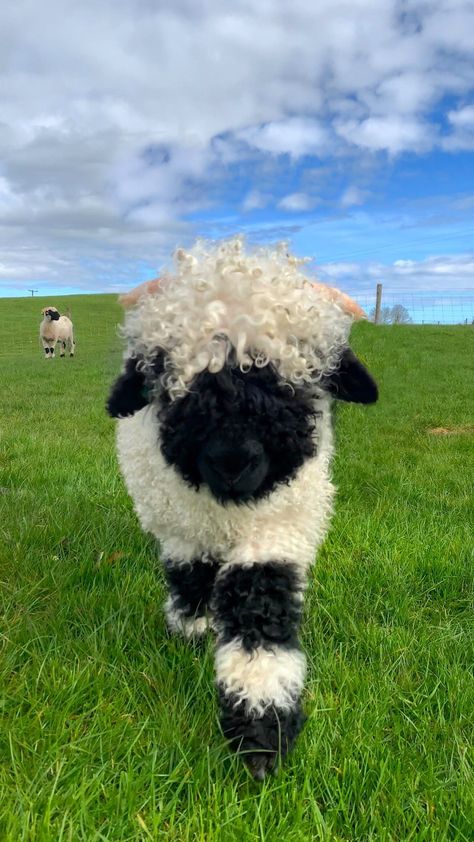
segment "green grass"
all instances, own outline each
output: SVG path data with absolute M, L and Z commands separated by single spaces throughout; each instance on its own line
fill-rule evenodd
M 141 532 L 119 476 L 114 453 L 114 425 L 102 409 L 110 383 L 120 367 L 121 351 L 114 327 L 121 316 L 113 297 L 68 297 L 77 335 L 77 358 L 45 362 L 38 344 L 39 311 L 49 300 L 0 301 L 2 392 L 0 455 L 1 650 L 0 833 L 1 840 L 148 840 L 274 842 L 381 840 L 471 840 L 473 832 L 473 614 L 472 430 L 449 436 L 430 435 L 429 428 L 472 426 L 474 331 L 468 327 L 356 327 L 352 343 L 379 379 L 382 396 L 375 407 L 338 406 L 336 422 L 338 449 L 334 472 L 339 491 L 332 529 L 315 565 L 307 597 L 303 635 L 310 666 L 304 701 L 309 722 L 280 775 L 258 787 L 230 755 L 219 731 L 213 685 L 212 640 L 194 648 L 166 634 L 162 609 L 164 586 L 153 542 Z

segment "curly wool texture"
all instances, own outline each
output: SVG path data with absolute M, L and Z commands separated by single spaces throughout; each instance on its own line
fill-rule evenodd
M 128 354 L 144 356 L 144 370 L 151 364 L 157 349 L 163 349 L 167 355 L 167 367 L 164 377 L 166 386 L 173 398 L 184 394 L 195 375 L 207 369 L 214 374 L 221 370 L 232 353 L 244 372 L 253 364 L 263 367 L 271 361 L 284 380 L 293 384 L 318 380 L 336 367 L 341 347 L 347 343 L 352 317 L 318 285 L 314 286 L 299 268 L 300 261 L 289 256 L 284 245 L 273 250 L 259 249 L 253 252 L 247 251 L 241 238 L 235 238 L 216 247 L 200 241 L 188 254 L 181 250 L 176 253 L 176 274 L 164 277 L 157 292 L 143 296 L 127 315 L 123 332 L 128 341 Z

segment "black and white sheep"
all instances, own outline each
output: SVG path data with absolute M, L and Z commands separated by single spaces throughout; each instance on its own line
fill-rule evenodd
M 377 388 L 371 376 L 347 345 L 352 321 L 363 314 L 357 304 L 338 291 L 310 281 L 285 250 L 247 252 L 239 237 L 214 248 L 199 243 L 190 253 L 177 252 L 176 273 L 142 286 L 123 300 L 128 310 L 123 331 L 128 343 L 124 369 L 108 399 L 108 410 L 118 421 L 117 444 L 121 470 L 143 528 L 158 537 L 170 595 L 165 607 L 169 628 L 189 636 L 200 634 L 210 626 L 216 631 L 215 664 L 223 732 L 257 779 L 262 779 L 293 743 L 303 724 L 301 698 L 307 661 L 297 638 L 307 574 L 327 530 L 335 492 L 329 475 L 333 441 L 330 413 L 331 398 L 370 404 L 377 399 Z
M 73 324 L 70 318 L 65 315 L 60 315 L 59 311 L 54 307 L 47 307 L 42 310 L 43 319 L 40 325 L 40 338 L 45 354 L 45 359 L 50 359 L 54 357 L 56 344 L 60 343 L 60 356 L 64 358 L 68 347 L 70 357 L 74 356 L 75 348 Z

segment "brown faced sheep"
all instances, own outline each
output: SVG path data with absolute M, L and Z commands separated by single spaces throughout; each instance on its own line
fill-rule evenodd
M 75 345 L 73 331 L 73 324 L 69 317 L 60 314 L 58 310 L 54 307 L 47 307 L 42 310 L 43 320 L 40 325 L 40 337 L 45 353 L 45 358 L 49 359 L 55 356 L 55 349 L 56 343 L 60 342 L 60 356 L 64 357 L 68 345 L 70 357 L 74 357 Z

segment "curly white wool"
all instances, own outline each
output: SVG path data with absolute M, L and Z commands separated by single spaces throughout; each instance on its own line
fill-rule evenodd
M 143 296 L 127 315 L 123 332 L 128 341 L 128 353 L 144 355 L 145 367 L 158 347 L 167 351 L 169 369 L 165 376 L 167 388 L 174 397 L 183 394 L 195 375 L 205 370 L 216 372 L 222 369 L 231 351 L 235 350 L 237 361 L 243 370 L 254 364 L 263 367 L 271 361 L 285 380 L 292 384 L 317 379 L 336 365 L 341 346 L 347 342 L 352 320 L 339 304 L 322 293 L 300 270 L 301 261 L 289 256 L 284 244 L 274 249 L 248 250 L 239 236 L 217 246 L 201 241 L 188 253 L 180 250 L 175 254 L 176 272 L 163 278 L 158 293 Z

